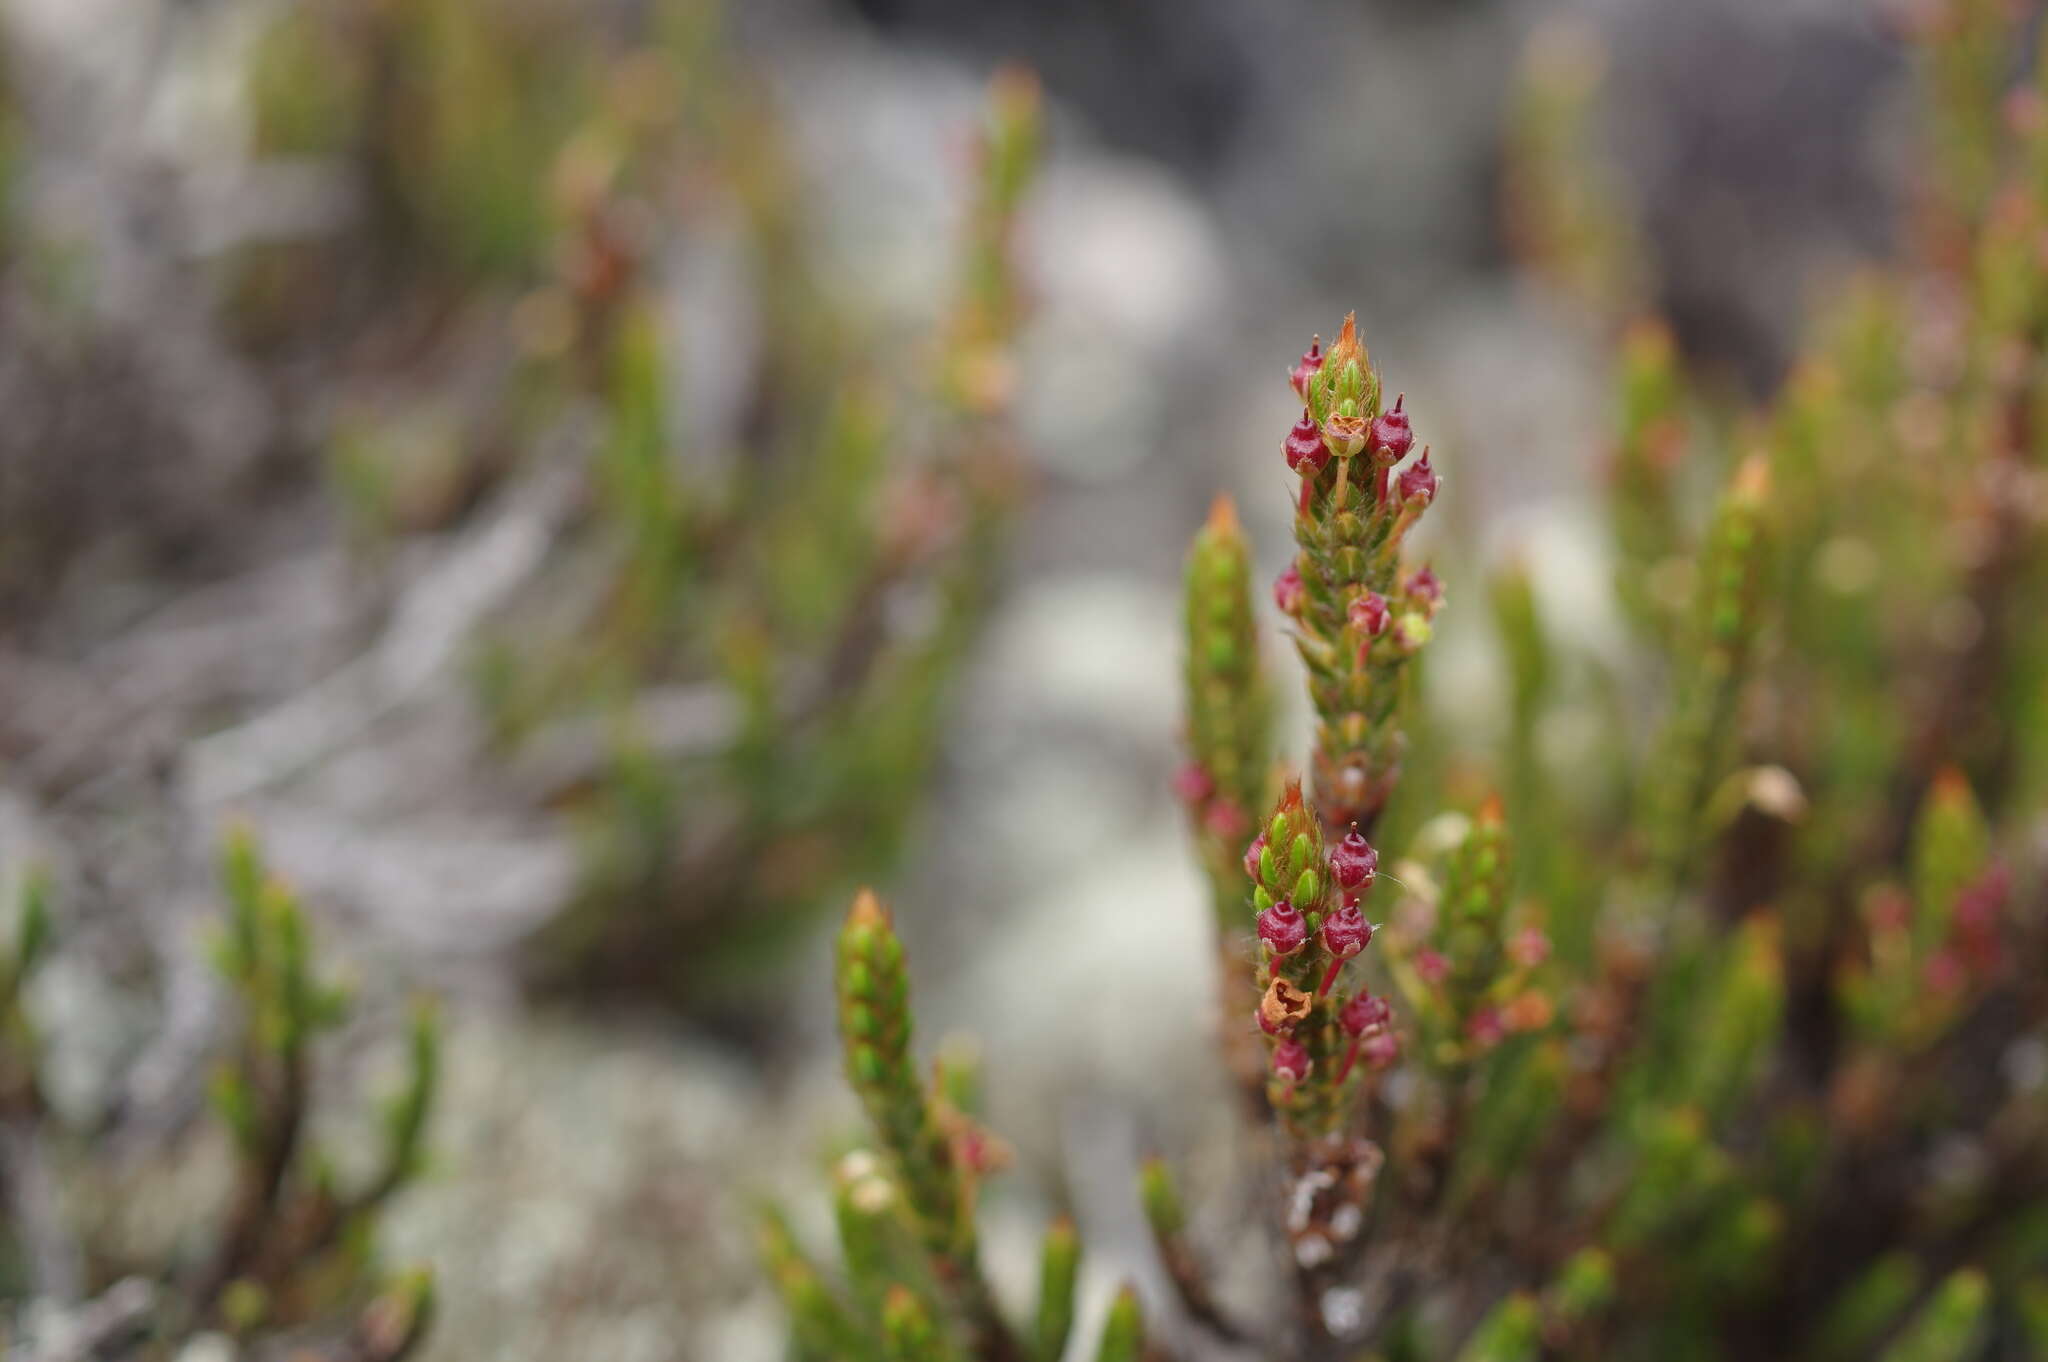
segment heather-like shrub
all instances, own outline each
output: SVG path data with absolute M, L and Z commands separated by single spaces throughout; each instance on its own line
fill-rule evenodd
M 1541 564 L 1517 565 L 1470 594 L 1402 552 L 1416 521 L 1452 490 L 1350 320 L 1288 375 L 1303 409 L 1276 456 L 1295 475 L 1294 554 L 1270 593 L 1305 674 L 1314 723 L 1300 777 L 1270 765 L 1249 548 L 1227 503 L 1197 535 L 1187 572 L 1188 763 L 1175 782 L 1215 904 L 1224 1015 L 1220 1052 L 1262 1137 L 1223 1204 L 1263 1204 L 1285 1288 L 1241 1319 L 1222 1307 L 1167 1166 L 1148 1164 L 1137 1189 L 1176 1299 L 1154 1302 L 1146 1337 L 1127 1293 L 1091 1355 L 1418 1359 L 2015 1359 L 2048 1353 L 2048 930 L 2039 839 L 2048 772 L 2044 397 L 2048 399 L 2048 97 L 2006 87 L 2020 30 L 2003 5 L 1941 6 L 1922 38 L 1934 104 L 1917 249 L 1829 312 L 1798 368 L 1766 411 L 1727 410 L 1654 320 L 1628 325 L 1630 270 L 1588 258 L 1629 239 L 1581 177 L 1560 190 L 1541 163 L 1567 139 L 1537 127 L 1514 181 L 1531 249 L 1567 255 L 1554 274 L 1612 317 L 1622 401 L 1610 466 L 1615 568 L 1633 650 L 1621 663 L 1579 655 L 1549 625 Z M 1065 1355 L 1078 1247 L 1068 1226 L 1049 1231 L 1037 1304 L 1009 1314 L 982 1274 L 973 1210 L 993 1144 L 941 1071 L 926 1081 L 911 1046 L 910 968 L 883 909 L 863 896 L 841 933 L 838 975 L 846 1070 L 872 1124 L 872 1151 L 841 1165 L 843 1287 L 771 1218 L 765 1248 L 805 1357 L 1053 1359 Z M 1489 782 L 1457 773 L 1417 792 L 1403 783 L 1409 682 L 1447 604 L 1488 595 L 1504 667 L 1508 737 Z M 1386 809 L 1414 798 L 1451 799 L 1405 847 L 1376 846 Z M 1545 723 L 1594 693 L 1605 720 L 1566 744 Z
M 53 942 L 48 884 L 29 875 L 12 944 L 0 961 L 0 1187 L 0 1243 L 5 1243 L 5 1329 L 29 1357 L 170 1357 L 198 1334 L 220 1334 L 248 1348 L 295 1349 L 292 1355 L 346 1362 L 395 1362 L 413 1351 L 432 1320 L 434 1282 L 424 1269 L 388 1276 L 375 1259 L 375 1233 L 382 1208 L 420 1173 L 439 1073 L 440 1033 L 432 1008 L 417 1008 L 406 1039 L 407 1073 L 382 1108 L 376 1162 L 356 1178 L 344 1178 L 313 1136 L 315 1106 L 325 1103 L 331 1072 L 316 1059 L 315 1043 L 349 1017 L 349 990 L 320 978 L 303 910 L 291 889 L 267 871 L 252 841 L 239 831 L 228 838 L 220 863 L 228 912 L 214 940 L 214 961 L 233 998 L 237 1025 L 208 1085 L 211 1113 L 233 1157 L 226 1200 L 209 1224 L 190 1226 L 167 1261 L 138 1261 L 133 1244 L 69 1219 L 69 1192 L 59 1172 L 83 1158 L 102 1179 L 114 1174 L 118 1112 L 87 1122 L 52 1105 L 42 1073 L 43 1047 L 28 989 Z
M 950 683 L 985 611 L 1023 480 L 1010 421 L 1013 339 L 1024 310 L 1011 241 L 1037 163 L 1038 89 L 1021 71 L 996 77 L 967 171 L 953 286 L 932 333 L 914 348 L 884 336 L 858 281 L 831 277 L 820 259 L 819 195 L 798 166 L 775 95 L 726 34 L 718 4 L 663 0 L 594 26 L 582 5 L 322 0 L 283 11 L 251 55 L 252 128 L 261 157 L 331 166 L 363 199 L 345 230 L 241 251 L 231 269 L 247 335 L 321 367 L 331 391 L 308 419 L 366 559 L 380 561 L 414 533 L 456 525 L 478 503 L 573 490 L 543 570 L 481 622 L 465 645 L 502 782 L 579 842 L 582 872 L 570 899 L 525 953 L 530 975 L 547 988 L 634 994 L 707 1012 L 736 963 L 777 952 L 820 902 L 819 886 L 846 887 L 892 866 L 941 733 Z M 705 306 L 722 307 L 714 335 L 683 334 Z M 389 356 L 424 356 L 424 383 Z M 712 414 L 679 408 L 710 387 Z

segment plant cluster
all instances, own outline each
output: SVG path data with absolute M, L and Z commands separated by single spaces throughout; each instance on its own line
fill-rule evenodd
M 1288 376 L 1303 411 L 1279 450 L 1295 478 L 1294 550 L 1271 595 L 1304 669 L 1315 722 L 1304 779 L 1271 764 L 1249 545 L 1226 503 L 1197 534 L 1186 575 L 1188 762 L 1176 780 L 1219 925 L 1223 1063 L 1241 1080 L 1262 1152 L 1242 1176 L 1266 1207 L 1289 1299 L 1240 1316 L 1220 1305 L 1166 1164 L 1148 1163 L 1137 1189 L 1176 1299 L 1154 1302 L 1146 1329 L 1126 1293 L 1094 1354 L 1528 1362 L 1546 1358 L 2019 1359 L 2048 1353 L 2048 915 L 2038 838 L 2048 786 L 2048 639 L 2035 604 L 2048 578 L 2048 86 L 2008 89 L 2020 29 L 2005 5 L 1935 6 L 1919 41 L 1936 110 L 1915 253 L 1851 291 L 1767 411 L 1735 410 L 1690 376 L 1666 329 L 1616 317 L 1622 412 L 1610 467 L 1616 572 L 1634 649 L 1623 662 L 1570 649 L 1550 627 L 1541 567 L 1502 570 L 1490 594 L 1508 701 L 1502 750 L 1404 783 L 1406 690 L 1446 596 L 1437 574 L 1402 551 L 1442 483 L 1348 317 L 1333 345 L 1313 344 Z M 838 975 L 847 1072 L 874 1132 L 841 1183 L 843 1286 L 771 1220 L 766 1254 L 807 1358 L 1061 1358 L 1079 1248 L 1065 1224 L 1049 1232 L 1036 1314 L 1012 1318 L 981 1275 L 973 1210 L 998 1148 L 944 1071 L 919 1075 L 901 945 L 876 902 L 863 896 L 841 930 Z M 1441 804 L 1397 861 L 1376 847 L 1390 802 Z M 1579 194 L 1529 239 L 1585 252 L 1628 233 L 1575 227 Z M 1586 267 L 1596 304 L 1625 306 L 1624 269 Z M 1525 198 L 1545 167 L 1518 170 Z
M 957 280 L 932 332 L 905 362 L 854 288 L 820 262 L 819 193 L 797 166 L 775 98 L 727 37 L 715 2 L 663 0 L 596 30 L 578 4 L 473 5 L 460 0 L 324 1 L 285 9 L 252 54 L 250 92 L 256 153 L 264 161 L 325 164 L 359 188 L 364 207 L 345 231 L 246 248 L 232 265 L 246 335 L 320 369 L 334 397 L 306 417 L 368 559 L 566 470 L 576 491 L 544 572 L 484 620 L 468 644 L 498 776 L 532 806 L 559 817 L 583 849 L 581 885 L 527 954 L 533 976 L 548 987 L 636 991 L 701 1011 L 734 964 L 786 943 L 824 883 L 847 885 L 890 866 L 932 760 L 951 680 L 984 612 L 1022 480 L 1010 427 L 1013 340 L 1024 310 L 1012 243 L 1038 155 L 1038 90 L 1012 70 L 993 80 L 960 216 Z M 693 315 L 718 307 L 713 336 Z
M 49 1100 L 29 989 L 52 944 L 49 886 L 39 873 L 28 876 L 12 946 L 0 960 L 0 1128 L 7 1154 L 0 1167 L 0 1242 L 6 1243 L 5 1299 L 73 1310 L 72 1321 L 39 1338 L 35 1317 L 10 1310 L 0 1327 L 27 1358 L 101 1356 L 143 1359 L 175 1356 L 181 1344 L 200 1334 L 221 1333 L 239 1344 L 290 1347 L 294 1356 L 338 1362 L 396 1362 L 414 1351 L 433 1318 L 433 1280 L 424 1268 L 389 1276 L 376 1264 L 375 1235 L 381 1211 L 421 1170 L 440 1066 L 439 1027 L 431 1007 L 417 1007 L 406 1036 L 407 1073 L 382 1109 L 377 1162 L 358 1179 L 345 1179 L 312 1138 L 316 1099 L 326 1085 L 313 1043 L 348 1019 L 349 990 L 317 977 L 304 912 L 290 888 L 267 872 L 251 839 L 238 831 L 227 839 L 220 865 L 228 912 L 214 943 L 215 962 L 240 1014 L 232 1043 L 213 1073 L 208 1095 L 217 1132 L 232 1149 L 232 1179 L 225 1203 L 206 1231 L 190 1235 L 169 1261 L 141 1262 L 117 1235 L 104 1242 L 69 1219 L 58 1171 L 81 1143 L 94 1163 L 111 1126 L 69 1118 Z

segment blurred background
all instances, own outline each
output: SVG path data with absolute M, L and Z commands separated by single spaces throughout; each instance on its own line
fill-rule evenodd
M 910 948 L 922 1019 L 977 1036 L 992 1081 L 989 1117 L 1020 1155 L 989 1211 L 995 1275 L 1016 1279 L 1045 1205 L 1074 1206 L 1092 1242 L 1139 1241 L 1129 1170 L 1142 1147 L 1217 1158 L 1225 1096 L 1211 1056 L 1209 925 L 1175 799 L 1180 554 L 1217 491 L 1235 495 L 1270 575 L 1286 537 L 1287 366 L 1350 308 L 1446 479 L 1431 535 L 1451 601 L 1425 693 L 1442 762 L 1487 743 L 1497 681 L 1475 582 L 1505 556 L 1528 560 L 1551 618 L 1597 651 L 1615 632 L 1598 499 L 1616 316 L 1661 310 L 1696 369 L 1731 393 L 1768 394 L 1816 301 L 1894 244 L 1907 165 L 1900 13 L 1863 0 L 1125 0 L 304 0 L 6 0 L 0 134 L 0 876 L 48 867 L 61 947 L 37 984 L 56 1104 L 97 1130 L 86 1214 L 141 1242 L 169 1240 L 218 1178 L 194 1119 L 225 1004 L 201 952 L 222 828 L 241 822 L 306 900 L 320 954 L 362 994 L 332 1081 L 373 1086 L 391 1065 L 391 1016 L 423 989 L 443 999 L 448 1059 L 427 1174 L 385 1218 L 384 1255 L 437 1266 L 444 1306 L 429 1358 L 774 1359 L 783 1331 L 738 1214 L 753 1193 L 814 1189 L 851 1111 L 830 1046 L 829 926 L 859 881 L 886 893 Z M 1591 281 L 1523 268 L 1551 183 L 1542 139 L 1577 110 L 1595 171 Z

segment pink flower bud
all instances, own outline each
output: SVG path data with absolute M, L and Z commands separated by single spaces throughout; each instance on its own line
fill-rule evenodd
M 1348 906 L 1331 913 L 1324 923 L 1321 935 L 1322 944 L 1330 954 L 1340 960 L 1348 959 L 1362 951 L 1373 935 L 1373 928 L 1357 906 Z
M 1284 898 L 1257 916 L 1257 933 L 1260 940 L 1266 944 L 1275 957 L 1285 957 L 1304 947 L 1308 938 L 1308 928 L 1305 918 Z
M 1421 456 L 1398 475 L 1400 497 L 1403 503 L 1417 503 L 1425 508 L 1432 502 L 1440 486 L 1440 479 L 1434 472 L 1429 460 L 1429 451 L 1425 448 Z
M 1391 1029 L 1385 1029 L 1364 1038 L 1361 1045 L 1361 1055 L 1373 1070 L 1385 1070 L 1398 1060 L 1400 1049 L 1398 1037 Z
M 1960 992 L 1968 980 L 1968 973 L 1960 957 L 1952 951 L 1942 950 L 1929 957 L 1923 968 L 1924 987 L 1936 995 L 1950 995 Z
M 1505 1027 L 1501 1014 L 1497 1008 L 1487 1006 L 1481 1008 L 1473 1014 L 1466 1027 L 1467 1036 L 1483 1048 L 1489 1049 L 1498 1045 L 1505 1035 Z
M 1260 854 L 1267 845 L 1267 837 L 1262 831 L 1247 847 L 1243 859 L 1243 865 L 1247 876 L 1255 881 L 1259 877 Z
M 977 1173 L 998 1172 L 1008 1162 L 1010 1155 L 1006 1147 L 994 1140 L 984 1131 L 969 1125 L 955 1133 L 952 1142 L 953 1154 L 960 1164 Z
M 1310 347 L 1290 373 L 1290 382 L 1297 396 L 1306 401 L 1308 397 L 1308 384 L 1321 367 L 1324 359 L 1319 336 L 1314 338 Z
M 1977 974 L 1990 975 L 1998 969 L 2003 957 L 2000 927 L 2010 889 L 2010 872 L 2002 863 L 1997 863 L 1956 896 L 1953 913 L 1953 944 Z
M 1403 593 L 1433 616 L 1442 602 L 1443 592 L 1441 583 L 1430 567 L 1424 566 L 1409 574 L 1404 583 Z
M 1511 959 L 1522 968 L 1533 968 L 1541 964 L 1550 956 L 1551 944 L 1546 934 L 1538 928 L 1530 927 L 1517 932 L 1509 943 L 1508 950 Z
M 1173 785 L 1176 794 L 1183 800 L 1191 804 L 1205 801 L 1214 793 L 1215 787 L 1213 779 L 1203 766 L 1198 763 L 1191 763 L 1182 767 L 1175 775 Z
M 1432 985 L 1440 984 L 1448 977 L 1450 970 L 1448 961 L 1440 952 L 1426 948 L 1417 952 L 1414 958 L 1414 969 L 1424 983 Z
M 1375 460 L 1385 465 L 1397 463 L 1408 453 L 1413 443 L 1413 434 L 1409 418 L 1403 409 L 1404 395 L 1399 395 L 1394 406 L 1373 421 L 1370 432 L 1370 443 Z
M 1956 897 L 1953 913 L 1955 924 L 1961 930 L 1971 932 L 1995 930 L 2010 892 L 2011 880 L 2010 872 L 2002 862 L 1991 866 L 1974 882 L 1963 889 Z
M 1391 1021 L 1391 1009 L 1386 1000 L 1362 991 L 1339 1011 L 1339 1021 L 1347 1033 L 1353 1036 L 1359 1036 L 1377 1027 L 1385 1027 Z
M 1220 839 L 1230 840 L 1241 836 L 1249 825 L 1249 819 L 1236 803 L 1226 798 L 1212 800 L 1203 817 L 1203 824 L 1207 831 Z
M 1377 637 L 1386 630 L 1390 617 L 1390 609 L 1386 598 L 1378 592 L 1368 591 L 1351 601 L 1347 613 L 1350 624 L 1369 637 Z
M 1912 903 L 1908 896 L 1895 888 L 1881 887 L 1873 891 L 1866 903 L 1865 910 L 1868 923 L 1873 931 L 1884 933 L 1904 931 L 1911 923 Z
M 1297 1041 L 1290 1039 L 1281 1042 L 1274 1047 L 1272 1054 L 1272 1066 L 1276 1075 L 1291 1082 L 1300 1082 L 1307 1077 L 1312 1067 L 1312 1060 L 1305 1046 Z
M 1346 890 L 1356 890 L 1370 885 L 1376 877 L 1379 857 L 1376 851 L 1354 827 L 1326 854 L 1333 876 L 1340 887 Z M 1347 905 L 1352 900 L 1347 896 Z
M 1305 602 L 1305 588 L 1297 565 L 1290 565 L 1275 581 L 1273 591 L 1275 604 L 1284 615 L 1295 616 L 1299 614 Z
M 1301 417 L 1290 430 L 1283 443 L 1283 449 L 1288 468 L 1305 476 L 1311 476 L 1327 464 L 1331 452 L 1325 444 L 1321 430 L 1305 408 Z

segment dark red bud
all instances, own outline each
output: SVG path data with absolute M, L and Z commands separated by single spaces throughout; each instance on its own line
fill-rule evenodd
M 1342 961 L 1356 955 L 1370 942 L 1374 929 L 1357 906 L 1346 906 L 1330 914 L 1323 926 L 1321 937 L 1324 948 L 1333 956 Z
M 1305 408 L 1301 417 L 1290 430 L 1283 444 L 1283 448 L 1288 468 L 1305 476 L 1312 475 L 1322 469 L 1331 456 L 1320 429 Z
M 1291 564 L 1275 581 L 1273 591 L 1275 603 L 1282 613 L 1291 616 L 1298 615 L 1305 603 L 1305 588 L 1297 566 Z
M 1257 934 L 1277 958 L 1287 956 L 1302 948 L 1308 939 L 1308 928 L 1305 918 L 1284 898 L 1260 914 L 1257 919 Z
M 1355 825 L 1326 855 L 1333 875 L 1339 886 L 1346 890 L 1356 890 L 1370 885 L 1376 876 L 1379 858 L 1377 852 L 1357 830 Z
M 1378 416 L 1371 425 L 1369 439 L 1374 458 L 1384 464 L 1391 465 L 1406 456 L 1413 444 L 1413 433 L 1409 418 L 1403 409 L 1404 395 L 1397 397 L 1394 407 Z
M 1377 637 L 1386 630 L 1390 617 L 1390 608 L 1385 597 L 1378 592 L 1368 591 L 1352 601 L 1347 612 L 1350 624 L 1369 637 Z
M 1272 1054 L 1272 1066 L 1276 1075 L 1292 1082 L 1299 1082 L 1307 1077 L 1312 1067 L 1312 1060 L 1306 1047 L 1298 1041 L 1290 1039 L 1283 1041 L 1274 1047 Z
M 1339 1021 L 1349 1035 L 1359 1036 L 1374 1028 L 1386 1026 L 1391 1018 L 1391 1009 L 1386 1000 L 1368 993 L 1361 993 L 1346 1004 L 1339 1012 Z
M 1187 803 L 1199 803 L 1206 800 L 1214 793 L 1215 787 L 1213 779 L 1203 766 L 1198 763 L 1191 763 L 1182 767 L 1175 775 L 1173 784 L 1176 794 Z
M 1290 382 L 1298 397 L 1306 402 L 1308 395 L 1308 383 L 1321 367 L 1324 358 L 1319 337 L 1315 337 L 1310 347 L 1290 373 Z
M 1429 460 L 1429 452 L 1426 448 L 1417 460 L 1401 471 L 1398 477 L 1398 485 L 1401 499 L 1404 503 L 1417 502 L 1426 507 L 1432 502 L 1440 486 L 1440 479 L 1434 472 Z
M 1255 880 L 1259 877 L 1260 854 L 1267 845 L 1266 835 L 1262 832 L 1248 845 L 1244 854 L 1243 863 L 1247 876 Z

